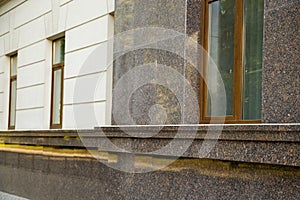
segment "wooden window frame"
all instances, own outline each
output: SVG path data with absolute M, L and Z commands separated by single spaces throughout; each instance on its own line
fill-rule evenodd
M 12 105 L 12 82 L 17 81 L 17 73 L 16 71 L 16 75 L 12 75 L 12 59 L 13 57 L 17 57 L 17 54 L 13 54 L 15 55 L 10 56 L 10 68 L 9 73 L 10 71 L 10 76 L 9 93 L 9 106 L 8 123 L 8 128 L 9 130 L 13 130 L 15 129 L 15 125 L 11 126 L 11 115 L 12 109 L 11 111 Z M 15 115 L 15 120 L 16 118 L 16 113 Z M 16 119 L 14 123 L 14 124 L 16 123 Z M 16 108 L 15 109 L 16 111 Z
M 231 124 L 240 123 L 246 123 L 244 124 L 253 123 L 261 123 L 261 120 L 243 120 L 243 109 L 242 105 L 243 97 L 243 57 L 244 49 L 243 51 L 244 39 L 244 0 L 235 0 L 236 10 L 235 9 L 234 34 L 234 65 L 233 98 L 233 116 L 223 116 L 217 117 L 206 116 L 207 104 L 207 87 L 205 81 L 203 77 L 207 77 L 208 61 L 208 57 L 204 56 L 203 60 L 201 63 L 201 67 L 203 75 L 200 82 L 199 92 L 200 104 L 199 102 L 200 112 L 200 123 L 210 123 L 211 120 L 222 123 L 225 117 L 225 123 Z M 202 9 L 201 24 L 202 24 L 201 29 L 201 39 L 200 37 L 201 44 L 206 51 L 208 50 L 208 40 L 209 18 L 209 4 L 218 0 L 203 0 L 201 4 Z
M 64 62 L 59 62 L 61 63 L 54 64 L 55 56 L 55 42 L 64 38 L 66 37 L 61 37 L 52 41 L 52 60 L 51 77 L 52 75 L 51 82 L 51 103 L 50 122 L 50 129 L 60 129 L 62 128 L 63 112 L 63 100 L 64 82 Z M 53 122 L 54 104 L 54 98 L 53 100 L 54 94 L 54 74 L 56 70 L 60 70 L 62 71 L 61 76 L 61 92 L 60 111 L 60 123 L 58 124 L 54 124 Z

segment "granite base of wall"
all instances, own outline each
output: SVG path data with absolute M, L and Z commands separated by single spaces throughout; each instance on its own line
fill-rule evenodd
M 258 125 L 164 126 L 121 126 L 101 127 L 89 130 L 4 131 L 0 132 L 0 191 L 13 194 L 31 199 L 131 199 L 296 199 L 300 199 L 300 130 L 298 124 Z M 199 151 L 205 142 L 216 142 L 213 148 L 204 158 L 200 157 Z M 184 144 L 188 144 L 188 148 L 183 152 L 178 151 Z M 175 145 L 165 151 L 157 151 L 171 144 Z M 124 171 L 137 172 L 128 173 Z
M 134 174 L 118 171 L 106 166 L 105 161 L 101 162 L 98 161 L 88 155 L 79 157 L 67 155 L 65 156 L 54 156 L 31 153 L 19 153 L 0 151 L 0 191 L 18 195 L 26 198 L 40 200 L 47 199 L 115 199 L 223 199 L 300 199 L 300 167 L 287 167 L 271 165 L 252 164 L 237 162 L 225 162 L 213 160 L 201 159 L 178 159 L 171 165 L 160 170 L 147 173 Z M 163 159 L 161 156 L 155 159 Z

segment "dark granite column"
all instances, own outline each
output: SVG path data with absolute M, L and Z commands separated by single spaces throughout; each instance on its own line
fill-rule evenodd
M 116 0 L 115 23 L 115 33 L 114 66 L 114 87 L 113 102 L 113 124 L 172 124 L 191 123 L 194 119 L 183 118 L 183 115 L 188 116 L 193 116 L 193 113 L 185 113 L 194 110 L 190 105 L 196 102 L 189 102 L 190 99 L 186 98 L 185 81 L 189 82 L 193 87 L 195 94 L 198 94 L 198 80 L 197 70 L 187 66 L 185 58 L 186 45 L 185 41 L 186 33 L 193 38 L 197 42 L 199 38 L 200 24 L 200 0 L 179 1 L 177 0 L 128 0 L 126 1 Z M 124 102 L 123 94 L 117 93 L 115 87 L 122 87 L 124 91 L 131 92 L 130 99 Z M 132 69 L 146 65 L 150 67 L 144 74 L 140 74 Z M 125 112 L 120 111 L 129 101 L 130 117 Z M 149 84 L 138 85 L 146 78 L 150 79 Z M 130 75 L 130 78 L 124 79 L 121 85 L 117 83 L 126 75 Z M 170 89 L 159 82 L 173 86 Z M 120 121 L 115 118 L 114 113 L 118 113 Z M 187 15 L 187 7 L 193 15 Z M 154 29 L 158 29 L 157 36 L 155 31 L 149 34 Z M 176 75 L 167 74 L 173 70 Z M 132 50 L 122 52 L 122 50 L 127 48 Z M 166 33 L 162 40 L 161 35 L 164 32 Z M 184 78 L 178 79 L 179 75 Z M 132 121 L 127 119 L 131 117 Z
M 264 55 L 263 60 L 264 64 L 263 69 L 263 122 L 276 122 L 280 123 L 293 122 L 300 122 L 300 51 L 300 0 L 267 0 L 265 3 L 265 24 Z

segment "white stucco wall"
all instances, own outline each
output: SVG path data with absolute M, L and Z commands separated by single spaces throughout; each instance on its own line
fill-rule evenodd
M 112 48 L 108 46 L 108 41 L 113 35 L 113 17 L 111 14 L 114 10 L 114 0 L 12 0 L 0 7 L 0 129 L 5 131 L 8 127 L 9 93 L 9 70 L 10 66 L 9 55 L 14 53 L 18 53 L 17 98 L 16 130 L 31 129 L 49 129 L 50 123 L 51 85 L 52 40 L 59 36 L 64 35 L 66 40 L 64 78 L 63 129 L 88 128 L 92 128 L 99 125 L 110 124 L 111 91 L 112 71 L 107 69 L 108 63 L 111 63 Z M 89 71 L 80 72 L 80 70 L 88 57 L 96 48 L 100 51 L 98 62 L 92 62 Z M 84 95 L 92 79 L 99 79 L 94 97 L 90 98 Z M 79 79 L 85 83 L 80 98 L 74 99 L 75 84 Z M 89 120 L 92 113 L 87 113 L 85 107 L 92 106 L 96 114 L 97 122 L 93 120 Z M 81 122 L 78 127 L 74 119 L 73 107 L 77 107 L 80 112 L 78 118 Z

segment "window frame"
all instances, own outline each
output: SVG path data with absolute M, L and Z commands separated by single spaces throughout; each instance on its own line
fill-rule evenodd
M 15 80 L 16 82 L 16 91 L 17 89 L 17 71 L 15 75 L 12 75 L 12 65 L 13 65 L 12 61 L 15 56 L 17 59 L 18 54 L 17 53 L 13 55 L 12 55 L 9 57 L 10 59 L 9 78 L 10 82 L 9 83 L 9 105 L 8 122 L 8 129 L 10 130 L 14 130 L 16 126 L 16 103 L 15 106 L 15 116 L 14 125 L 11 125 L 12 105 L 12 84 Z M 16 71 L 18 67 L 18 62 L 16 68 Z M 17 103 L 17 97 L 16 95 L 16 100 L 15 100 Z
M 220 121 L 220 123 L 224 122 L 229 124 L 242 123 L 261 123 L 263 120 L 243 120 L 243 66 L 244 42 L 245 44 L 244 37 L 245 32 L 244 27 L 244 0 L 235 0 L 235 4 L 236 6 L 235 10 L 234 31 L 234 66 L 233 71 L 234 75 L 233 86 L 233 116 L 206 116 L 207 106 L 207 87 L 205 81 L 205 77 L 207 77 L 208 67 L 208 56 L 205 56 L 200 64 L 201 66 L 203 77 L 200 78 L 199 96 L 200 104 L 199 102 L 200 116 L 200 123 L 208 123 L 212 120 L 216 122 Z M 201 4 L 202 9 L 201 24 L 201 36 L 200 41 L 203 48 L 207 51 L 209 43 L 208 37 L 209 29 L 209 4 L 220 0 L 203 0 Z
M 52 58 L 51 77 L 51 102 L 50 121 L 50 129 L 60 129 L 62 128 L 63 112 L 63 101 L 64 83 L 64 61 L 56 64 L 54 64 L 55 60 L 55 42 L 66 38 L 64 37 L 65 36 L 61 37 L 52 41 Z M 61 70 L 61 86 L 60 97 L 61 97 L 60 102 L 60 123 L 58 124 L 53 123 L 54 109 L 54 94 L 55 90 L 54 81 L 54 74 L 56 70 Z M 65 52 L 64 53 L 65 55 Z

